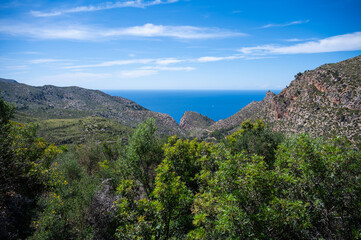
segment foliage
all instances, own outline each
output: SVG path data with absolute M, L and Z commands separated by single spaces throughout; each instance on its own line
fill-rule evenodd
M 1 209 L 0 220 L 4 219 L 4 223 L 0 226 L 0 236 L 6 238 L 10 237 L 19 238 L 23 238 L 30 233 L 29 223 L 31 218 L 32 211 L 37 207 L 33 200 L 46 188 L 45 184 L 49 176 L 48 169 L 54 158 L 62 151 L 53 145 L 49 145 L 41 138 L 36 138 L 36 126 L 20 124 L 10 120 L 13 108 L 0 98 L 0 157 L 0 203 Z
M 92 228 L 87 221 L 90 214 L 89 210 L 94 193 L 96 192 L 98 183 L 97 178 L 92 178 L 86 174 L 86 170 L 69 154 L 59 157 L 60 162 L 55 162 L 50 170 L 51 174 L 48 184 L 49 190 L 45 198 L 40 202 L 43 209 L 36 220 L 34 220 L 33 225 L 36 229 L 33 239 L 88 239 L 92 238 L 93 234 Z
M 269 130 L 262 121 L 247 121 L 242 124 L 241 129 L 219 142 L 205 143 L 196 139 L 186 140 L 173 136 L 162 146 L 162 140 L 156 137 L 154 118 L 139 125 L 128 142 L 116 141 L 91 141 L 81 145 L 55 147 L 36 137 L 36 126 L 19 124 L 10 121 L 12 108 L 1 100 L 0 111 L 4 112 L 1 121 L 1 165 L 5 168 L 0 168 L 1 186 L 0 199 L 2 206 L 1 218 L 12 216 L 8 206 L 12 195 L 20 195 L 22 203 L 27 198 L 32 199 L 32 206 L 21 208 L 26 211 L 22 216 L 25 221 L 12 223 L 9 219 L 1 229 L 16 232 L 8 226 L 24 227 L 22 231 L 14 234 L 17 238 L 26 238 L 34 231 L 29 239 L 361 239 L 361 153 L 342 137 L 331 140 L 314 139 L 304 134 L 286 138 Z
M 356 239 L 360 237 L 361 222 L 360 208 L 361 202 L 360 189 L 361 161 L 361 154 L 353 149 L 347 141 L 339 138 L 326 143 L 319 139 L 312 139 L 304 135 L 290 140 L 282 144 L 277 152 L 274 168 L 270 169 L 262 157 L 255 155 L 251 157 L 241 153 L 231 154 L 226 161 L 220 162 L 218 170 L 212 178 L 208 179 L 208 186 L 197 194 L 193 204 L 194 223 L 196 227 L 188 236 L 194 239 L 290 239 L 310 239 L 314 238 L 333 239 Z
M 155 119 L 148 119 L 145 123 L 139 124 L 133 135 L 129 140 L 128 146 L 126 150 L 126 157 L 119 159 L 120 167 L 123 172 L 123 176 L 128 176 L 139 183 L 147 196 L 149 196 L 153 188 L 154 170 L 160 162 L 162 158 L 161 144 L 155 136 L 156 130 Z
M 312 139 L 302 134 L 300 137 L 281 145 L 278 151 L 276 165 L 278 173 L 285 174 L 293 179 L 297 187 L 287 192 L 287 197 L 303 201 L 307 206 L 307 212 L 310 218 L 311 226 L 309 234 L 320 236 L 326 238 L 341 239 L 339 238 L 355 239 L 360 238 L 361 228 L 361 213 L 360 209 L 361 203 L 361 184 L 360 180 L 361 174 L 361 153 L 353 149 L 350 143 L 345 139 L 337 138 L 330 142 L 320 144 L 317 139 Z
M 277 147 L 283 140 L 283 136 L 279 133 L 274 132 L 267 128 L 262 120 L 258 120 L 253 123 L 249 119 L 248 121 L 243 122 L 240 130 L 226 137 L 225 144 L 230 149 L 232 153 L 240 152 L 244 151 L 250 155 L 256 154 L 264 157 L 265 160 L 271 168 L 275 159 L 275 151 Z
M 66 144 L 77 143 L 77 144 L 89 142 L 93 143 L 98 142 L 115 142 L 119 137 L 123 138 L 132 133 L 132 129 L 113 120 L 100 117 L 85 117 L 83 118 L 57 119 L 36 120 L 38 121 L 32 120 L 32 122 L 36 122 L 39 126 L 38 133 L 46 139 L 58 145 L 62 144 Z M 25 120 L 22 117 L 21 120 Z

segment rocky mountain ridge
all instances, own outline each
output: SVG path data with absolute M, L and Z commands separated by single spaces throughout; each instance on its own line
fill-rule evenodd
M 166 114 L 151 111 L 130 100 L 124 98 L 111 96 L 97 90 L 90 90 L 78 87 L 57 87 L 49 85 L 41 87 L 35 87 L 19 83 L 14 80 L 0 79 L 0 87 L 2 97 L 15 105 L 19 113 L 28 116 L 34 116 L 41 119 L 72 119 L 90 117 L 100 117 L 114 120 L 126 126 L 133 127 L 151 117 L 156 119 L 161 133 L 165 135 L 175 135 L 205 138 L 215 132 L 220 131 L 227 133 L 234 131 L 247 119 L 262 119 L 275 130 L 287 133 L 308 133 L 314 136 L 345 136 L 352 140 L 361 140 L 361 55 L 338 63 L 322 65 L 314 70 L 298 73 L 290 84 L 277 95 L 269 91 L 261 102 L 252 102 L 235 114 L 226 119 L 215 122 L 211 119 L 198 113 L 190 111 L 185 112 L 179 125 L 173 118 Z
M 120 97 L 111 96 L 100 91 L 96 90 L 91 90 L 78 87 L 59 87 L 48 85 L 37 87 L 15 82 L 0 80 L 0 86 L 1 94 L 5 101 L 9 102 L 15 105 L 18 113 L 22 115 L 34 117 L 42 119 L 70 119 L 88 117 L 101 117 L 114 120 L 126 126 L 134 127 L 148 118 L 155 117 L 161 134 L 170 135 L 176 134 L 180 135 L 184 135 L 184 130 L 180 128 L 176 121 L 172 117 L 167 114 L 160 113 L 151 111 L 130 100 Z
M 201 133 L 204 131 L 213 124 L 216 122 L 208 117 L 196 112 L 192 111 L 186 111 L 183 115 L 180 121 L 180 127 L 186 131 L 190 136 L 196 137 L 200 137 L 199 133 Z
M 272 126 L 274 130 L 290 133 L 308 133 L 314 136 L 345 136 L 352 140 L 360 139 L 361 119 L 361 56 L 356 57 L 334 64 L 325 64 L 311 71 L 306 71 L 303 73 L 298 73 L 288 87 L 282 90 L 278 95 L 268 92 L 265 98 L 259 102 L 252 102 L 232 116 L 224 120 L 219 121 L 211 126 L 208 130 L 215 131 L 221 129 L 227 129 L 231 131 L 239 126 L 244 121 L 248 119 L 263 119 Z

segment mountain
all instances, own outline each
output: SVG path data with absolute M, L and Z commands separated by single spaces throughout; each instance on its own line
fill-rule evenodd
M 355 140 L 360 140 L 361 132 L 361 56 L 356 57 L 334 64 L 325 64 L 311 71 L 306 71 L 303 73 L 298 73 L 288 87 L 284 89 L 277 95 L 269 91 L 265 98 L 259 102 L 252 102 L 235 114 L 228 118 L 217 122 L 208 128 L 211 131 L 218 131 L 224 129 L 231 131 L 240 126 L 242 122 L 248 119 L 264 119 L 275 130 L 287 133 L 308 133 L 314 136 L 345 136 L 350 139 Z
M 59 87 L 48 85 L 37 87 L 27 85 L 2 79 L 0 79 L 0 86 L 1 94 L 5 101 L 9 102 L 15 105 L 17 114 L 16 116 L 18 121 L 28 121 L 54 119 L 77 119 L 91 117 L 99 117 L 113 120 L 125 126 L 133 127 L 149 118 L 154 117 L 159 127 L 160 134 L 169 135 L 177 134 L 182 136 L 184 132 L 173 118 L 166 114 L 151 111 L 130 100 L 123 98 L 109 95 L 97 90 L 91 90 L 78 87 Z
M 0 78 L 0 82 L 6 82 L 13 83 L 17 83 L 17 81 L 12 79 L 8 79 Z
M 183 115 L 180 121 L 180 127 L 190 134 L 191 136 L 195 136 L 198 137 L 200 132 L 202 132 L 213 124 L 215 123 L 215 121 L 206 116 L 203 115 L 193 111 L 186 111 Z
M 59 134 L 56 139 L 63 142 L 81 141 L 91 131 L 99 132 L 104 140 L 110 135 L 103 132 L 109 132 L 113 135 L 125 133 L 131 128 L 151 117 L 155 118 L 159 127 L 160 134 L 169 136 L 175 134 L 194 137 L 220 136 L 224 133 L 234 132 L 246 119 L 264 119 L 274 130 L 288 133 L 308 133 L 314 136 L 345 136 L 352 140 L 361 140 L 361 55 L 357 57 L 333 64 L 325 64 L 313 70 L 297 74 L 291 83 L 277 95 L 269 91 L 261 102 L 252 102 L 235 114 L 226 119 L 215 122 L 211 119 L 198 113 L 189 111 L 185 112 L 179 126 L 173 118 L 166 114 L 151 111 L 130 100 L 124 98 L 111 96 L 100 91 L 86 89 L 78 87 L 57 87 L 49 85 L 39 87 L 35 87 L 19 83 L 14 80 L 0 79 L 0 88 L 2 97 L 16 106 L 17 110 L 16 120 L 29 122 L 40 121 L 41 131 L 50 138 L 54 132 Z M 70 131 L 63 133 L 61 129 L 67 129 Z M 108 122 L 104 120 L 111 120 L 114 122 Z M 121 129 L 118 133 L 116 129 Z

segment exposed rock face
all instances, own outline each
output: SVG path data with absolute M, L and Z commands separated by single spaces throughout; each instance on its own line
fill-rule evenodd
M 220 120 L 211 126 L 210 126 L 209 130 L 214 131 L 214 130 L 223 129 L 227 129 L 232 130 L 240 126 L 242 122 L 243 122 L 248 119 L 254 119 L 258 117 L 255 117 L 259 115 L 262 113 L 267 111 L 267 109 L 275 96 L 277 95 L 270 91 L 268 91 L 265 98 L 261 101 L 260 102 L 256 102 L 254 101 L 247 105 L 235 114 L 226 119 Z
M 174 134 L 183 135 L 184 132 L 173 118 L 166 114 L 154 112 L 147 109 L 130 100 L 124 98 L 111 96 L 100 91 L 86 89 L 78 87 L 58 87 L 47 85 L 40 87 L 35 87 L 15 82 L 0 80 L 0 86 L 1 94 L 5 101 L 13 103 L 16 107 L 17 111 L 37 118 L 46 119 L 80 118 L 90 116 L 97 116 L 115 120 L 127 126 L 133 127 L 151 117 L 155 118 L 161 134 L 172 135 Z
M 345 136 L 350 139 L 360 139 L 361 119 L 361 56 L 334 64 L 326 64 L 314 70 L 297 74 L 289 86 L 284 89 L 277 95 L 269 92 L 263 101 L 251 103 L 234 115 L 211 126 L 209 130 L 215 130 L 225 128 L 231 129 L 239 126 L 240 123 L 248 119 L 263 119 L 271 125 L 274 129 L 288 133 L 301 133 L 306 132 L 312 135 L 317 136 L 323 135 L 328 136 L 334 135 Z
M 108 240 L 115 239 L 114 233 L 117 226 L 116 217 L 116 208 L 114 204 L 118 197 L 115 192 L 110 183 L 111 179 L 107 179 L 102 182 L 102 188 L 93 196 L 92 202 L 90 206 L 88 220 L 89 224 L 93 227 L 94 235 L 93 239 L 100 240 L 106 239 Z
M 180 124 L 181 128 L 182 128 L 188 131 L 195 130 L 200 130 L 205 129 L 212 125 L 215 121 L 206 116 L 203 115 L 196 112 L 190 111 L 186 111 L 183 115 L 181 119 Z

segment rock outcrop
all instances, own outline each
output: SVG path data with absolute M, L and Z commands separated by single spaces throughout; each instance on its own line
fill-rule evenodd
M 183 115 L 180 121 L 180 127 L 186 131 L 201 130 L 205 129 L 209 127 L 213 124 L 215 123 L 215 121 L 206 116 L 203 115 L 193 111 L 186 111 Z
M 282 90 L 278 95 L 268 92 L 266 98 L 259 102 L 252 102 L 234 115 L 226 119 L 213 124 L 209 129 L 213 131 L 221 129 L 228 129 L 231 131 L 239 126 L 244 121 L 248 119 L 263 119 L 271 125 L 274 130 L 281 131 L 287 133 L 308 133 L 314 136 L 345 136 L 352 140 L 360 140 L 361 131 L 361 55 L 357 57 L 333 64 L 327 64 L 313 70 L 302 73 L 298 73 L 288 87 Z

